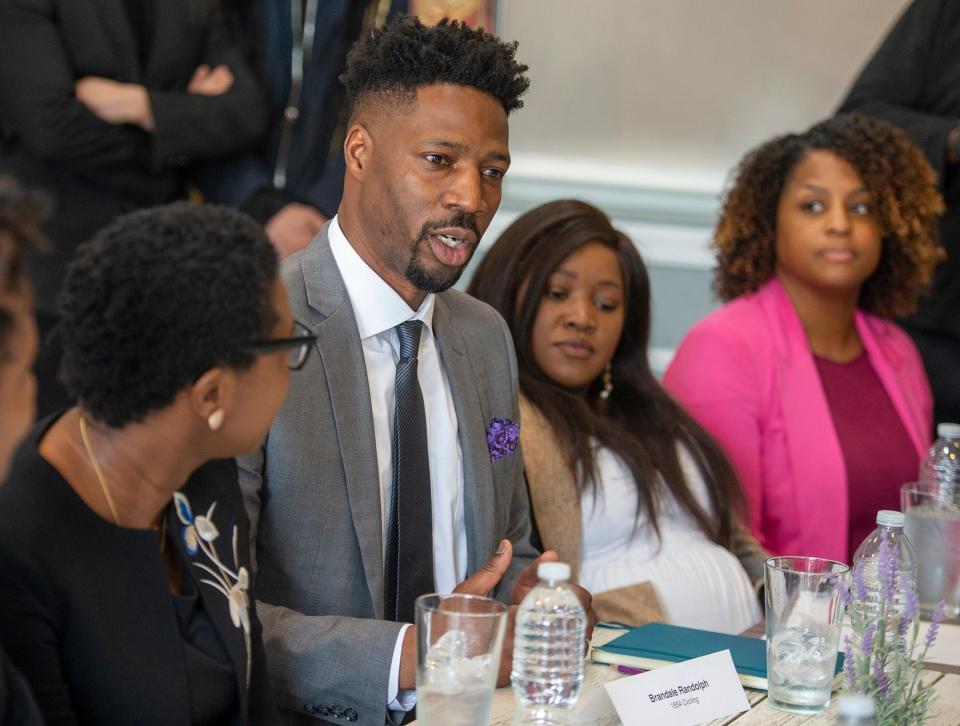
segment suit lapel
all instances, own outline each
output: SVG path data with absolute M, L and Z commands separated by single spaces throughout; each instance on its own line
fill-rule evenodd
M 243 627 L 234 625 L 230 611 L 230 601 L 224 593 L 209 583 L 216 578 L 197 566 L 201 564 L 216 571 L 217 567 L 201 550 L 191 555 L 185 548 L 182 525 L 177 516 L 175 506 L 170 505 L 165 515 L 168 528 L 182 561 L 188 564 L 184 576 L 193 580 L 203 604 L 204 610 L 213 625 L 226 649 L 234 669 L 242 713 L 246 713 L 248 696 L 251 649 L 250 639 Z M 219 531 L 217 538 L 206 546 L 213 548 L 222 563 L 236 573 L 241 564 L 234 560 L 232 545 L 234 533 L 233 514 L 216 508 L 212 518 Z M 194 516 L 206 515 L 212 502 L 203 497 L 203 491 L 215 490 L 215 487 L 205 486 L 200 475 L 183 489 L 183 494 L 188 497 Z M 253 604 L 247 592 L 248 608 L 252 608 Z
M 918 453 L 923 457 L 930 443 L 926 439 L 921 408 L 915 401 L 908 401 L 907 391 L 911 377 L 902 371 L 903 359 L 884 336 L 883 332 L 872 325 L 865 314 L 858 311 L 856 321 L 858 332 L 873 368 Z
M 317 435 L 338 437 L 352 519 L 357 536 L 367 583 L 377 616 L 383 618 L 383 541 L 380 486 L 373 421 L 364 356 L 356 322 L 346 289 L 330 248 L 327 233 L 324 229 L 311 245 L 315 249 L 302 256 L 301 264 L 308 304 L 315 314 L 312 327 L 318 338 L 316 343 L 325 374 L 334 417 L 333 430 L 327 430 L 328 422 L 317 422 Z
M 489 417 L 478 389 L 476 376 L 463 337 L 451 322 L 443 295 L 437 295 L 434 315 L 433 328 L 445 374 L 450 388 L 458 421 L 458 434 L 463 460 L 465 523 L 468 547 L 467 572 L 474 572 L 494 550 L 496 542 L 491 541 L 494 530 L 494 488 L 493 473 L 486 438 L 486 427 Z
M 94 0 L 94 4 L 114 51 L 117 73 L 116 80 L 131 83 L 139 82 L 141 78 L 138 56 L 134 33 L 125 7 L 122 0 Z M 165 4 L 162 0 L 158 3 L 158 7 Z
M 783 419 L 789 431 L 786 441 L 796 484 L 803 489 L 818 491 L 816 496 L 799 491 L 795 500 L 804 527 L 817 534 L 813 538 L 820 543 L 821 551 L 804 553 L 844 560 L 847 546 L 848 510 L 847 479 L 845 461 L 819 374 L 796 311 L 782 287 L 776 281 L 765 302 L 768 319 L 768 334 L 775 337 L 777 350 Z M 823 501 L 830 501 L 833 505 L 824 509 Z

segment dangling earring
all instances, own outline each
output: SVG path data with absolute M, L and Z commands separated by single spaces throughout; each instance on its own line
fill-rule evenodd
M 222 409 L 216 409 L 208 418 L 208 425 L 211 431 L 215 431 L 219 430 L 223 423 L 224 417 L 224 413 Z
M 612 367 L 610 362 L 608 362 L 605 367 L 604 372 L 602 377 L 603 387 L 599 394 L 599 399 L 602 401 L 607 401 L 610 397 L 613 391 L 614 387 L 612 376 Z

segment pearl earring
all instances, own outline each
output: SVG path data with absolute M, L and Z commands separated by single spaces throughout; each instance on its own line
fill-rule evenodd
M 208 419 L 208 424 L 211 431 L 216 431 L 220 429 L 223 423 L 224 417 L 224 413 L 222 409 L 218 409 L 211 413 Z
M 612 368 L 611 363 L 607 362 L 602 378 L 603 386 L 602 390 L 598 393 L 600 401 L 607 401 L 610 397 L 613 391 L 614 387 L 612 376 Z

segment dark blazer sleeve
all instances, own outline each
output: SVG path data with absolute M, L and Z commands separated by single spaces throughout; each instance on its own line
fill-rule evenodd
M 60 37 L 60 32 L 50 0 L 6 0 L 0 4 L 0 115 L 5 134 L 15 133 L 26 150 L 40 159 L 57 162 L 76 172 L 95 178 L 132 165 L 143 165 L 149 158 L 150 135 L 137 127 L 112 125 L 101 120 L 76 99 L 74 89 L 75 75 Z
M 947 62 L 944 53 L 952 53 L 956 58 L 956 49 L 944 48 L 943 24 L 957 24 L 948 5 L 951 0 L 915 0 L 896 23 L 856 80 L 839 112 L 861 112 L 886 120 L 904 131 L 924 153 L 942 179 L 944 173 L 947 134 L 960 120 L 956 115 L 932 111 L 929 96 L 933 90 L 931 86 L 940 62 Z
M 46 591 L 39 576 L 40 567 L 5 553 L 0 556 L 0 639 L 11 660 L 20 671 L 32 689 L 37 703 L 50 726 L 70 726 L 80 723 L 73 707 L 68 685 L 61 669 L 56 621 L 52 611 L 52 598 Z
M 188 93 L 183 90 L 148 90 L 155 123 L 152 148 L 152 163 L 154 168 L 182 165 L 189 161 L 217 158 L 252 146 L 265 130 L 267 114 L 266 100 L 240 48 L 231 41 L 219 4 L 213 4 L 202 56 L 199 62 L 213 67 L 223 64 L 229 67 L 234 77 L 233 86 L 226 92 L 215 97 Z

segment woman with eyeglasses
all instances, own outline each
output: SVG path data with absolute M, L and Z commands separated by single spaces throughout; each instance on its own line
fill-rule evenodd
M 285 396 L 291 368 L 302 366 L 314 339 L 292 320 L 272 247 L 259 225 L 233 210 L 181 203 L 123 216 L 78 250 L 61 295 L 62 380 L 79 405 L 39 422 L 13 462 L 9 483 L 0 494 L 0 642 L 31 685 L 48 723 L 226 724 L 271 723 L 268 685 L 254 597 L 246 518 L 233 457 L 258 447 Z

